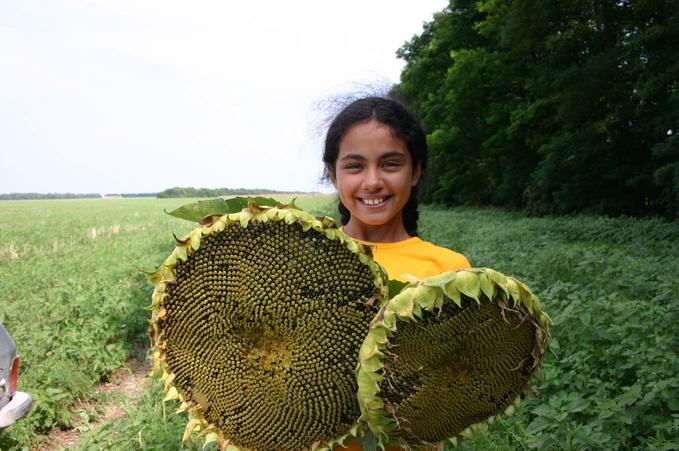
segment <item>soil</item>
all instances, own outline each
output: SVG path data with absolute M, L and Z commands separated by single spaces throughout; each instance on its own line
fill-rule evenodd
M 96 391 L 105 399 L 112 399 L 106 405 L 101 406 L 91 402 L 77 402 L 73 409 L 74 412 L 97 409 L 104 412 L 93 422 L 89 423 L 88 432 L 96 430 L 107 422 L 123 417 L 125 413 L 123 406 L 126 400 L 134 407 L 141 393 L 149 386 L 150 382 L 146 377 L 151 368 L 150 362 L 133 356 L 127 362 L 126 366 L 120 368 L 111 375 L 108 381 L 101 384 Z M 79 424 L 76 417 L 74 429 L 64 430 L 55 429 L 47 437 L 41 450 L 49 451 L 68 450 L 77 448 L 80 437 L 83 432 L 76 431 Z

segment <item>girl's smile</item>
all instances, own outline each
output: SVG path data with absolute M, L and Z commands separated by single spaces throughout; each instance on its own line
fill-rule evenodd
M 372 206 L 378 206 L 384 203 L 385 198 L 381 198 L 377 199 L 361 199 L 362 202 L 367 205 Z
M 406 143 L 400 138 L 396 136 L 390 127 L 372 119 L 366 122 L 358 123 L 347 130 L 339 144 L 339 151 L 335 169 L 329 174 L 342 202 L 351 213 L 351 217 L 345 228 L 346 233 L 353 237 L 368 241 L 391 242 L 410 238 L 403 225 L 401 211 L 409 199 L 412 187 L 419 181 L 420 168 L 414 168 Z

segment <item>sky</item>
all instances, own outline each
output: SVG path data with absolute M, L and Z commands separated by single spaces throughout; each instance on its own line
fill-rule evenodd
M 332 189 L 320 181 L 323 126 L 338 104 L 337 97 L 383 89 L 398 81 L 404 62 L 396 58 L 396 50 L 422 30 L 423 24 L 446 6 L 447 0 L 240 1 L 204 0 L 194 2 L 169 0 L 4 0 L 0 2 L 0 193 L 21 192 L 123 193 L 156 192 L 174 186 L 263 188 L 293 191 L 328 191 Z

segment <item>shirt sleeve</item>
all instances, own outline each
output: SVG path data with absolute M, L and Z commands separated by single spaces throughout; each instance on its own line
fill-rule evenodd
M 444 248 L 437 246 L 437 269 L 439 273 L 458 270 L 462 269 L 471 268 L 471 266 L 467 258 L 463 254 Z

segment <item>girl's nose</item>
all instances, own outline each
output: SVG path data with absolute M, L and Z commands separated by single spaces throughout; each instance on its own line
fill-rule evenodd
M 364 185 L 367 190 L 372 191 L 377 191 L 381 189 L 383 184 L 382 178 L 378 170 L 374 169 L 371 169 L 366 172 L 366 176 L 364 180 Z

